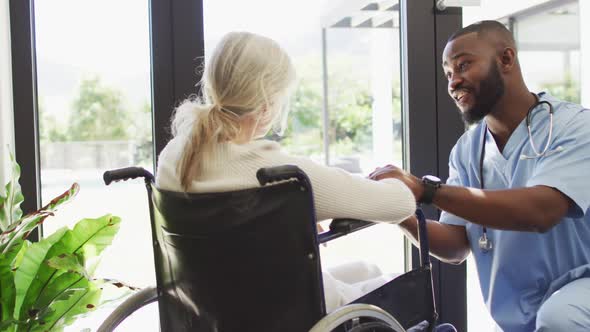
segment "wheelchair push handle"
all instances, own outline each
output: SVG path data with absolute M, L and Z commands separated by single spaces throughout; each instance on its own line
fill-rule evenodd
M 298 167 L 293 165 L 285 165 L 283 166 L 272 167 L 266 168 L 261 168 L 257 171 L 256 176 L 258 180 L 261 185 L 265 185 L 269 183 L 288 180 L 294 178 L 295 178 L 300 182 L 306 184 L 306 186 L 310 185 L 309 179 L 305 173 Z
M 103 175 L 103 179 L 106 185 L 110 185 L 112 182 L 125 181 L 130 179 L 134 179 L 139 177 L 143 177 L 146 182 L 154 182 L 154 176 L 148 171 L 143 168 L 139 167 L 127 167 L 108 171 L 105 171 Z

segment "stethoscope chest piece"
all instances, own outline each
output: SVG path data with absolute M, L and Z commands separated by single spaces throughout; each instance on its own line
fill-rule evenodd
M 480 238 L 479 239 L 478 243 L 479 247 L 483 252 L 487 252 L 492 250 L 493 248 L 492 242 L 487 236 L 487 232 L 484 231 Z

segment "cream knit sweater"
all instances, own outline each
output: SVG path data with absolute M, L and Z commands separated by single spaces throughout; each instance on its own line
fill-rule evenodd
M 192 181 L 189 192 L 222 192 L 250 188 L 260 186 L 255 174 L 259 168 L 290 164 L 299 166 L 311 180 L 318 221 L 335 218 L 348 218 L 399 223 L 415 212 L 416 205 L 414 195 L 401 181 L 392 179 L 380 181 L 372 181 L 337 168 L 324 166 L 305 158 L 291 156 L 282 152 L 278 143 L 266 140 L 260 140 L 242 144 L 226 143 L 220 144 L 212 154 L 204 158 L 202 174 Z M 177 136 L 169 142 L 159 156 L 156 183 L 158 188 L 174 191 L 182 191 L 179 174 L 177 168 L 186 140 L 181 136 Z

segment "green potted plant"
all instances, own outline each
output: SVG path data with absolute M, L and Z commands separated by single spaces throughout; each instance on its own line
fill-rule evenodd
M 52 200 L 45 207 L 24 216 L 20 207 L 24 199 L 18 182 L 20 175 L 20 168 L 11 155 L 11 175 L 3 193 L 0 190 L 0 331 L 59 331 L 79 317 L 93 311 L 101 305 L 112 300 L 103 297 L 103 290 L 107 285 L 129 290 L 133 288 L 111 280 L 93 278 L 92 274 L 96 264 L 91 264 L 112 241 L 120 227 L 120 217 L 107 215 L 94 219 L 81 219 L 72 229 L 62 228 L 36 242 L 31 242 L 27 238 L 31 232 L 53 215 L 65 203 L 71 200 L 79 192 L 79 186 L 75 183 L 65 192 Z

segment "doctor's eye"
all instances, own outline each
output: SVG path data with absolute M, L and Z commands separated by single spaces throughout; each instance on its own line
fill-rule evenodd
M 458 67 L 461 72 L 465 71 L 468 67 L 468 65 L 471 63 L 468 61 L 464 61 L 466 62 L 461 62 L 458 66 Z

